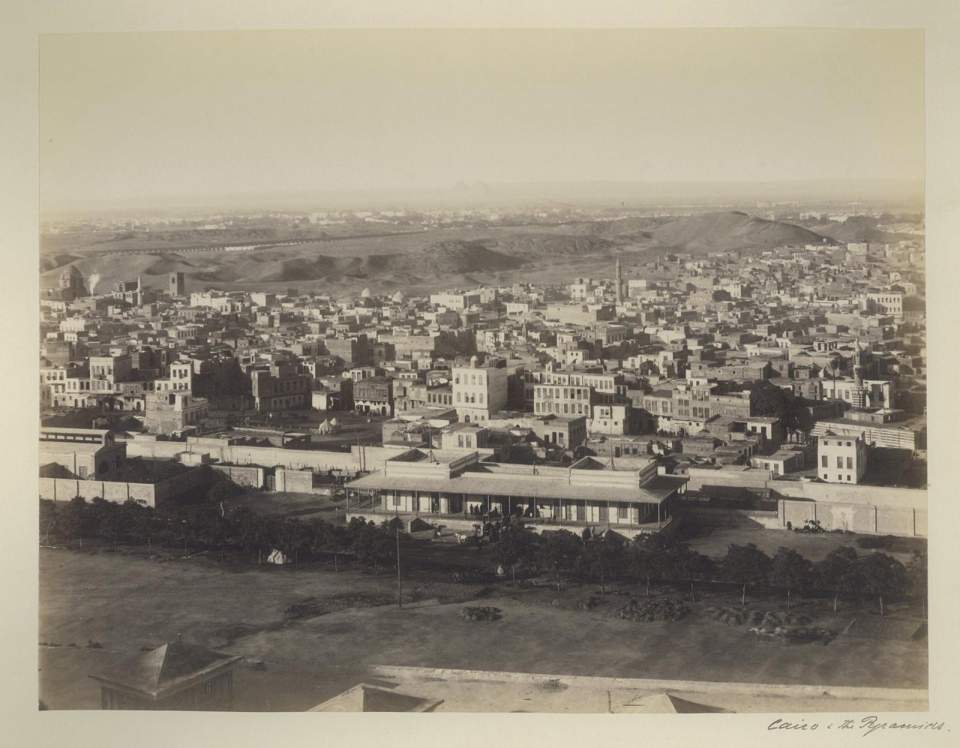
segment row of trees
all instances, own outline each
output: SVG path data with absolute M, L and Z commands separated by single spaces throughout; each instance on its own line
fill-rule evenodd
M 604 593 L 606 581 L 617 578 L 645 582 L 647 595 L 652 581 L 687 584 L 694 601 L 698 582 L 725 582 L 740 585 L 741 605 L 746 605 L 748 589 L 760 586 L 775 588 L 785 592 L 788 608 L 795 593 L 833 594 L 835 613 L 842 597 L 857 599 L 869 596 L 878 599 L 882 616 L 886 601 L 912 594 L 926 602 L 926 556 L 918 553 L 909 567 L 885 553 L 871 553 L 860 556 L 852 547 L 837 548 L 820 562 L 814 564 L 793 549 L 781 548 L 771 557 L 753 544 L 729 546 L 726 556 L 717 561 L 662 535 L 642 536 L 629 543 L 612 534 L 580 536 L 565 530 L 538 535 L 518 525 L 504 529 L 496 546 L 497 562 L 510 569 L 515 581 L 517 569 L 524 567 L 553 573 L 559 590 L 562 574 L 598 582 Z
M 926 556 L 919 553 L 907 567 L 892 556 L 875 552 L 860 556 L 852 547 L 839 547 L 815 564 L 794 550 L 782 547 L 771 557 L 753 544 L 730 546 L 724 558 L 715 560 L 663 535 L 638 536 L 632 543 L 613 533 L 578 535 L 566 530 L 538 534 L 518 523 L 504 525 L 494 546 L 495 561 L 510 571 L 515 583 L 518 569 L 553 574 L 559 590 L 563 576 L 599 583 L 603 593 L 609 580 L 631 580 L 645 583 L 648 596 L 652 581 L 688 585 L 692 601 L 696 599 L 696 584 L 704 582 L 736 583 L 740 588 L 742 606 L 751 587 L 770 587 L 784 591 L 788 608 L 795 593 L 832 594 L 835 612 L 841 598 L 858 599 L 869 596 L 878 599 L 882 616 L 886 601 L 913 594 L 926 604 Z M 64 506 L 41 500 L 40 533 L 42 543 L 82 543 L 93 538 L 117 547 L 120 543 L 182 547 L 185 556 L 190 550 L 237 551 L 260 562 L 274 548 L 294 562 L 331 555 L 338 570 L 342 555 L 349 555 L 362 565 L 377 570 L 395 565 L 398 540 L 394 521 L 377 525 L 356 517 L 344 526 L 317 519 L 305 520 L 257 515 L 245 506 L 227 512 L 220 500 L 156 510 L 132 501 L 121 504 L 95 499 L 88 503 L 79 496 Z M 404 545 L 414 542 L 401 533 L 399 540 Z M 209 498 L 216 498 L 220 490 L 211 490 Z
M 392 526 L 374 524 L 355 518 L 346 525 L 332 524 L 319 519 L 305 520 L 257 515 L 245 506 L 227 512 L 220 501 L 177 506 L 159 510 L 131 501 L 120 504 L 96 498 L 89 502 L 78 497 L 63 505 L 41 500 L 40 535 L 41 543 L 83 544 L 84 540 L 96 539 L 116 548 L 120 543 L 147 546 L 182 547 L 184 555 L 191 550 L 215 551 L 222 557 L 226 550 L 238 551 L 261 562 L 267 553 L 277 549 L 293 561 L 332 555 L 337 569 L 342 555 L 350 555 L 363 565 L 378 569 L 395 563 L 396 539 Z

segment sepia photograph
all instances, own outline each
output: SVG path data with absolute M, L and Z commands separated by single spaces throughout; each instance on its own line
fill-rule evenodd
M 391 28 L 45 33 L 38 35 L 39 315 L 38 568 L 38 709 L 362 713 L 775 714 L 780 727 L 828 713 L 904 715 L 914 731 L 944 729 L 929 717 L 925 35 L 908 28 L 547 28 Z

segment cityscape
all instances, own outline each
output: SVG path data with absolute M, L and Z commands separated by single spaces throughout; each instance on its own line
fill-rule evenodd
M 40 227 L 39 709 L 385 712 L 711 713 L 922 712 L 928 709 L 926 285 L 922 161 L 891 173 L 734 173 L 727 178 L 631 180 L 610 166 L 600 179 L 559 179 L 541 163 L 504 180 L 466 153 L 447 187 L 307 188 L 297 182 L 286 192 L 159 197 L 52 200 Z M 47 75 L 76 87 L 51 41 Z M 52 145 L 50 175 L 80 168 L 59 150 Z M 389 150 L 372 141 L 357 170 Z M 889 51 L 869 41 L 859 65 Z M 833 49 L 827 37 L 804 52 Z M 310 55 L 337 55 L 333 42 Z M 909 61 L 916 40 L 904 31 Z M 813 72 L 808 87 L 828 86 Z

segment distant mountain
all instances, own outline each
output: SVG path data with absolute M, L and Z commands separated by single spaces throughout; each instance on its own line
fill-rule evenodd
M 618 245 L 614 239 L 595 235 L 584 235 L 540 233 L 519 233 L 512 236 L 501 237 L 491 240 L 480 240 L 484 245 L 495 248 L 498 252 L 529 262 L 541 259 L 595 255 L 608 253 L 616 249 Z
M 781 246 L 815 244 L 834 244 L 833 240 L 811 230 L 793 224 L 758 218 L 739 211 L 712 213 L 676 218 L 651 229 L 649 233 L 653 241 L 660 246 L 697 251 L 718 251 L 740 249 L 767 249 Z
M 40 261 L 40 272 L 43 273 L 54 269 L 61 268 L 82 258 L 78 255 L 62 253 L 54 255 L 49 255 L 41 256 Z
M 621 251 L 630 251 L 634 263 L 648 261 L 668 251 L 704 252 L 743 249 L 763 249 L 786 245 L 833 244 L 846 238 L 833 239 L 810 229 L 788 223 L 760 219 L 739 211 L 672 217 L 636 217 L 545 226 L 497 227 L 482 229 L 448 229 L 375 236 L 360 236 L 337 242 L 311 241 L 296 245 L 262 247 L 249 251 L 187 252 L 174 247 L 126 253 L 71 252 L 67 249 L 45 255 L 40 267 L 43 287 L 55 286 L 62 268 L 75 265 L 85 277 L 98 273 L 100 290 L 110 288 L 118 281 L 141 277 L 147 287 L 164 288 L 167 272 L 182 271 L 193 288 L 207 286 L 253 288 L 265 284 L 307 283 L 343 287 L 441 286 L 469 282 L 509 282 L 512 273 L 534 274 L 549 269 L 559 278 L 560 266 L 576 273 L 581 265 L 604 264 Z
M 483 242 L 468 240 L 446 240 L 406 252 L 382 253 L 359 256 L 336 256 L 305 251 L 297 248 L 282 248 L 233 254 L 229 263 L 220 262 L 216 267 L 194 275 L 196 280 L 211 283 L 234 282 L 246 284 L 261 283 L 328 281 L 336 283 L 352 280 L 395 280 L 417 282 L 424 279 L 464 275 L 470 273 L 495 273 L 519 268 L 525 264 L 524 259 L 509 256 L 487 248 Z
M 878 219 L 866 216 L 855 216 L 848 218 L 845 222 L 830 221 L 810 226 L 811 230 L 842 243 L 855 242 L 894 242 L 902 238 L 915 238 L 915 237 L 886 232 L 878 228 Z
M 415 272 L 434 275 L 448 273 L 454 274 L 496 272 L 518 268 L 527 263 L 523 257 L 511 256 L 489 248 L 484 240 L 449 240 L 436 243 L 405 256 L 404 261 Z

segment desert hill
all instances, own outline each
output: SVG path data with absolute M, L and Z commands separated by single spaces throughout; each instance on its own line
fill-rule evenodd
M 694 251 L 717 251 L 741 249 L 767 249 L 780 246 L 833 243 L 830 239 L 808 229 L 788 223 L 758 218 L 738 211 L 680 217 L 667 222 L 649 231 L 653 241 L 659 245 Z
M 754 217 L 739 211 L 663 218 L 639 217 L 552 225 L 410 232 L 400 235 L 358 236 L 332 242 L 323 240 L 288 246 L 265 246 L 249 251 L 187 252 L 173 248 L 124 253 L 71 252 L 69 244 L 44 254 L 41 265 L 42 287 L 54 286 L 63 268 L 74 264 L 86 277 L 98 273 L 100 290 L 140 276 L 147 287 L 164 287 L 167 272 L 184 272 L 192 288 L 207 286 L 249 288 L 262 284 L 325 284 L 345 288 L 360 284 L 373 286 L 428 285 L 437 287 L 462 282 L 499 282 L 519 273 L 536 278 L 537 271 L 577 272 L 580 265 L 606 266 L 618 252 L 630 250 L 636 261 L 644 262 L 668 251 L 708 252 L 741 249 L 763 249 L 786 245 L 831 244 L 837 241 L 805 227 Z
M 887 232 L 879 229 L 877 219 L 865 216 L 856 216 L 849 218 L 844 222 L 830 221 L 810 226 L 811 230 L 828 237 L 840 243 L 857 242 L 894 242 L 902 238 L 916 238 Z

